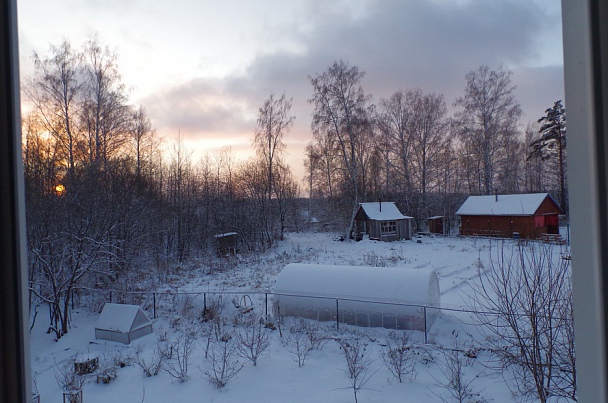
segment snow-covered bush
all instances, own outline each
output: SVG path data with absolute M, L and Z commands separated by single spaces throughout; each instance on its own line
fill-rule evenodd
M 238 354 L 239 348 L 238 341 L 226 331 L 219 339 L 212 342 L 207 355 L 200 368 L 209 382 L 218 388 L 223 388 L 227 383 L 231 379 L 242 369 L 243 365 L 238 358 Z
M 382 359 L 387 368 L 396 379 L 401 383 L 406 376 L 411 380 L 415 379 L 417 374 L 415 367 L 419 353 L 418 348 L 411 343 L 408 331 L 390 331 L 385 341 L 386 345 L 382 350 Z
M 461 351 L 456 349 L 452 350 L 443 350 L 444 360 L 444 365 L 440 367 L 441 379 L 435 378 L 439 387 L 446 391 L 446 393 L 439 393 L 432 391 L 442 402 L 475 403 L 485 403 L 487 400 L 481 396 L 481 391 L 476 389 L 473 384 L 477 377 L 473 376 L 467 376 L 465 373 L 466 361 Z
M 176 338 L 170 344 L 169 351 L 171 352 L 164 362 L 164 369 L 172 378 L 177 380 L 180 382 L 185 382 L 188 378 L 189 360 L 194 348 L 194 344 L 196 340 L 196 333 L 191 329 L 185 329 L 178 332 Z
M 152 356 L 148 359 L 144 359 L 141 348 L 138 348 L 136 351 L 134 362 L 137 366 L 141 368 L 143 373 L 144 377 L 149 377 L 158 375 L 163 365 L 163 354 L 162 354 L 158 344 L 153 350 Z
M 336 339 L 343 353 L 346 363 L 346 372 L 349 378 L 350 384 L 354 394 L 355 403 L 358 403 L 358 394 L 365 386 L 375 372 L 370 373 L 370 368 L 373 361 L 369 356 L 369 352 L 367 349 L 368 343 L 365 337 L 360 333 L 355 333 L 350 336 L 340 337 Z
M 264 319 L 261 315 L 249 314 L 243 317 L 239 322 L 240 326 L 237 335 L 239 342 L 238 349 L 238 353 L 242 358 L 249 359 L 256 367 L 258 357 L 267 349 L 270 344 L 271 330 L 266 328 Z
M 329 338 L 323 335 L 317 327 L 310 325 L 305 319 L 297 319 L 289 327 L 287 334 L 281 339 L 281 341 L 286 350 L 294 356 L 294 361 L 297 362 L 299 367 L 302 367 L 307 359 L 315 348 L 321 348 L 322 346 Z
M 55 363 L 56 368 L 55 371 L 55 377 L 59 386 L 60 386 L 63 391 L 67 392 L 80 391 L 87 380 L 87 375 L 81 375 L 76 371 L 75 362 L 75 357 L 72 357 L 62 363 Z
M 472 310 L 478 312 L 477 317 L 480 328 L 485 330 L 484 347 L 492 350 L 499 358 L 497 370 L 510 372 L 514 392 L 528 398 L 534 398 L 543 403 L 554 397 L 576 400 L 576 369 L 575 364 L 570 261 L 558 256 L 551 245 L 530 242 L 526 244 L 520 243 L 508 246 L 503 243 L 491 251 L 491 258 L 487 269 L 482 271 L 478 285 L 474 289 Z

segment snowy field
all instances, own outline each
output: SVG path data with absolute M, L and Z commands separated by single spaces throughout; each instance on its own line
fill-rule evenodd
M 309 353 L 301 367 L 285 340 L 293 326 L 301 325 L 297 320 L 287 319 L 281 325 L 282 339 L 278 329 L 270 331 L 270 345 L 260 356 L 255 367 L 249 360 L 234 356 L 244 366 L 222 389 L 212 385 L 205 374 L 206 325 L 201 324 L 197 301 L 157 300 L 157 319 L 153 320 L 155 332 L 127 345 L 94 340 L 94 328 L 100 313 L 93 309 L 77 306 L 72 315 L 72 329 L 57 341 L 47 332 L 48 314 L 41 309 L 31 334 L 32 369 L 37 389 L 43 403 L 63 402 L 63 393 L 56 379 L 58 368 L 75 356 L 96 355 L 102 362 L 121 361 L 127 365 L 116 369 L 116 378 L 107 384 L 96 383 L 91 376 L 82 389 L 86 403 L 107 402 L 351 402 L 355 401 L 343 352 L 337 339 L 360 340 L 366 344 L 365 356 L 370 362 L 365 379 L 370 378 L 357 393 L 357 402 L 430 402 L 455 401 L 451 394 L 447 360 L 456 356 L 462 365 L 462 374 L 473 395 L 468 401 L 510 402 L 515 400 L 504 377 L 489 368 L 492 360 L 488 352 L 476 349 L 475 337 L 479 337 L 470 315 L 457 310 L 470 308 L 470 289 L 488 263 L 489 256 L 502 241 L 483 239 L 448 237 L 422 237 L 417 240 L 388 243 L 365 240 L 358 242 L 341 242 L 334 239 L 336 234 L 304 233 L 290 235 L 274 249 L 263 255 L 249 258 L 238 257 L 235 264 L 202 262 L 177 273 L 152 279 L 157 291 L 208 292 L 215 291 L 262 292 L 254 295 L 253 313 L 264 313 L 263 293 L 273 291 L 275 279 L 283 266 L 293 262 L 304 263 L 367 266 L 394 266 L 436 270 L 439 280 L 441 305 L 452 310 L 442 312 L 428 334 L 429 344 L 422 346 L 420 332 L 412 331 L 412 343 L 419 348 L 413 374 L 400 381 L 390 373 L 382 358 L 390 330 L 341 326 L 337 331 L 335 323 L 307 321 L 306 325 L 325 337 Z M 140 366 L 135 364 L 135 356 L 152 361 L 159 334 L 167 333 L 170 337 L 176 337 L 178 329 L 190 329 L 195 338 L 189 359 L 187 380 L 181 383 L 164 370 L 152 377 L 144 377 Z M 227 299 L 222 315 L 228 318 L 222 328 L 234 335 L 239 328 L 233 324 L 242 314 Z M 566 247 L 555 245 L 555 255 L 567 255 Z M 150 298 L 142 305 L 151 318 Z

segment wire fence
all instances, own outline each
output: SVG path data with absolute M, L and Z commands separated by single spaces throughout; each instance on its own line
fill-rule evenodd
M 347 326 L 371 327 L 401 330 L 409 330 L 412 342 L 450 347 L 454 345 L 456 336 L 462 335 L 459 340 L 482 340 L 484 335 L 480 333 L 479 317 L 485 315 L 490 319 L 492 314 L 457 308 L 374 301 L 364 299 L 285 294 L 266 291 L 199 291 L 187 292 L 165 291 L 160 292 L 102 290 L 87 288 L 79 288 L 72 297 L 72 307 L 84 306 L 100 312 L 106 302 L 138 305 L 152 318 L 196 317 L 204 320 L 210 315 L 237 315 L 252 311 L 264 316 L 269 321 L 279 321 L 286 317 L 300 317 L 325 322 L 332 322 L 337 330 Z

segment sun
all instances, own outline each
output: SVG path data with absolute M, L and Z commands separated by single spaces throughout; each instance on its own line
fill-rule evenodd
M 53 189 L 56 195 L 61 196 L 65 191 L 65 186 L 61 184 L 56 184 Z

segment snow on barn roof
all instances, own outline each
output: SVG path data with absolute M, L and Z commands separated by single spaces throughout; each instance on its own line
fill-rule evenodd
M 455 215 L 513 215 L 517 216 L 528 215 L 534 215 L 537 210 L 546 197 L 550 197 L 548 193 L 535 193 L 531 194 L 488 195 L 484 196 L 470 196 L 457 211 Z
M 141 308 L 137 305 L 106 303 L 97 322 L 96 329 L 110 330 L 123 333 L 127 333 L 131 331 L 136 317 Z M 142 311 L 144 315 L 146 314 Z
M 413 217 L 403 215 L 396 206 L 394 202 L 373 202 L 369 203 L 360 203 L 361 208 L 362 208 L 369 219 L 380 221 L 393 220 L 409 219 Z

